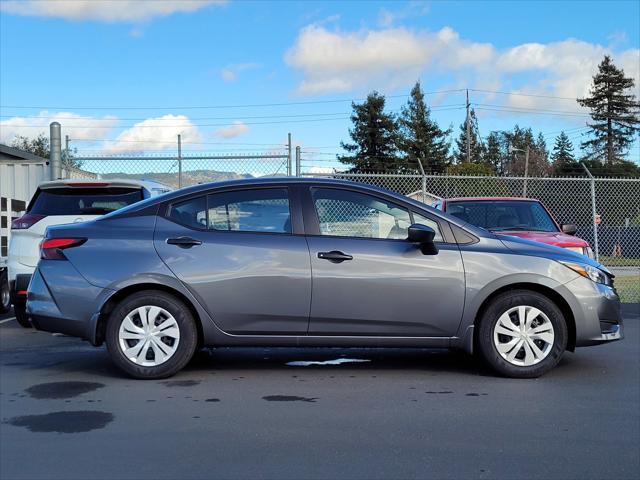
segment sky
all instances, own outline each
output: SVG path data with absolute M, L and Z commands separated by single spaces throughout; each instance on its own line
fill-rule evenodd
M 137 154 L 155 151 L 175 152 L 177 135 L 182 134 L 183 150 L 228 153 L 270 152 L 283 148 L 289 131 L 307 159 L 320 169 L 333 167 L 341 141 L 347 141 L 352 100 L 360 101 L 374 89 L 387 96 L 387 110 L 398 113 L 415 81 L 421 81 L 434 117 L 443 128 L 454 126 L 453 137 L 464 120 L 466 88 L 478 117 L 480 134 L 486 137 L 491 130 L 509 129 L 518 124 L 543 133 L 550 147 L 558 133 L 564 129 L 576 146 L 585 138 L 587 115 L 574 100 L 588 93 L 592 75 L 606 53 L 636 81 L 635 94 L 640 93 L 640 1 L 445 2 L 329 1 L 325 2 L 165 0 L 154 1 L 0 0 L 0 141 L 7 143 L 16 135 L 34 136 L 47 131 L 50 121 L 59 121 L 79 154 Z M 640 148 L 636 142 L 628 158 L 640 163 Z

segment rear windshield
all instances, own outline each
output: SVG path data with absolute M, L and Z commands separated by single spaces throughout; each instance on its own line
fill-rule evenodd
M 466 222 L 493 231 L 512 230 L 552 232 L 557 231 L 556 225 L 542 205 L 538 202 L 518 201 L 505 201 L 455 201 L 447 202 L 447 213 L 457 217 Z
M 101 188 L 55 188 L 38 191 L 29 208 L 29 213 L 43 215 L 100 215 L 112 212 L 126 206 L 137 202 L 143 199 L 142 189 L 138 188 L 115 187 Z

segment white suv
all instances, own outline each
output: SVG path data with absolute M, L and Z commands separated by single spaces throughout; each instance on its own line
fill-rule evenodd
M 26 314 L 26 294 L 30 279 L 39 261 L 39 245 L 48 226 L 81 222 L 89 220 L 147 198 L 169 192 L 172 188 L 156 182 L 132 180 L 63 180 L 44 182 L 39 186 L 31 200 L 24 215 L 12 222 L 8 254 L 8 277 L 10 293 L 16 319 L 22 326 L 29 327 L 30 323 Z

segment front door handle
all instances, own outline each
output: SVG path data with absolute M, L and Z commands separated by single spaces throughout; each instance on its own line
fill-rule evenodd
M 172 245 L 176 245 L 182 248 L 190 248 L 194 246 L 201 245 L 202 241 L 189 237 L 183 236 L 182 237 L 170 238 L 166 239 L 166 243 Z
M 329 261 L 333 263 L 340 263 L 346 260 L 352 260 L 353 258 L 352 256 L 339 251 L 331 251 L 329 252 L 319 252 L 317 255 L 319 259 L 324 259 Z

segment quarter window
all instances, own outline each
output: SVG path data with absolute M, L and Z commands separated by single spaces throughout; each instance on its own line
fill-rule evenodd
M 209 230 L 226 231 L 262 232 L 279 233 L 291 233 L 291 226 L 288 190 L 284 188 L 271 189 L 244 190 L 212 194 L 208 196 L 208 226 Z
M 205 229 L 207 224 L 206 211 L 206 198 L 202 196 L 171 205 L 169 213 L 169 218 L 178 223 L 191 228 L 200 229 Z
M 387 239 L 406 239 L 408 235 L 408 228 L 411 224 L 409 213 L 406 209 L 372 196 L 351 191 L 335 189 L 313 188 L 312 195 L 320 226 L 321 235 Z

